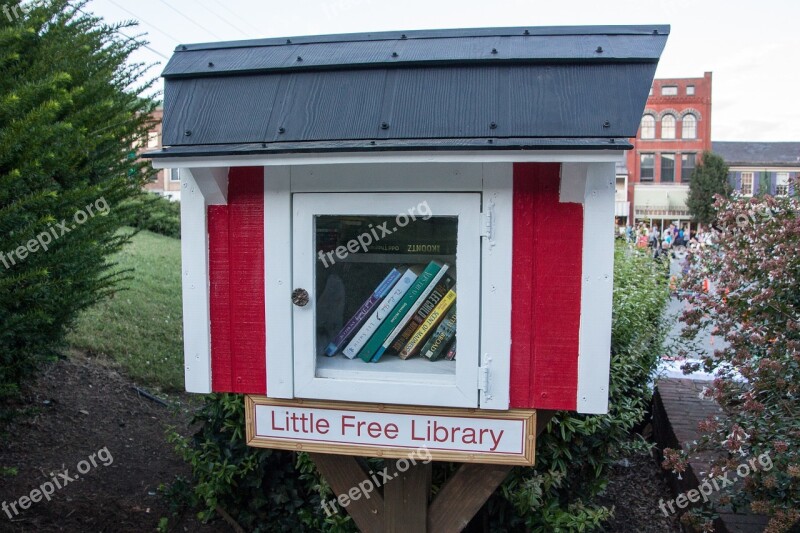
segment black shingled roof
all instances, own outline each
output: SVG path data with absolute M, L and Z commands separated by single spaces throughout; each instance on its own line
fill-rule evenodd
M 712 142 L 712 151 L 723 158 L 728 165 L 758 165 L 781 166 L 800 166 L 800 142 Z
M 627 139 L 635 136 L 659 58 L 669 33 L 669 26 L 600 26 L 439 30 L 268 39 L 179 46 L 164 71 L 165 85 L 163 144 L 169 148 L 148 155 L 155 157 L 242 154 L 393 150 L 588 149 L 630 149 Z

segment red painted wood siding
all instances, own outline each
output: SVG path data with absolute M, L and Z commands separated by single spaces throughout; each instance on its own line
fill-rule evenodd
M 224 206 L 209 206 L 208 210 L 212 375 L 212 391 L 217 392 L 229 392 L 255 394 L 266 394 L 266 355 L 264 275 L 264 167 L 234 167 L 229 171 L 228 204 Z
M 514 165 L 514 223 L 512 301 L 512 333 L 510 402 L 512 408 L 530 408 L 568 410 L 576 410 L 581 292 L 583 223 L 583 208 L 582 204 L 560 203 L 559 196 L 561 164 L 525 163 Z

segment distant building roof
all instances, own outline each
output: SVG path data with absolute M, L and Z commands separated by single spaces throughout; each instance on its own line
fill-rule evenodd
M 800 166 L 800 142 L 712 142 L 712 151 L 722 157 L 728 165 L 741 165 Z
M 655 70 L 669 33 L 669 26 L 599 26 L 595 27 L 542 27 L 413 31 L 269 39 L 179 46 L 165 69 L 164 152 L 151 152 L 150 157 L 352 151 L 413 150 L 629 149 L 628 138 L 635 137 Z

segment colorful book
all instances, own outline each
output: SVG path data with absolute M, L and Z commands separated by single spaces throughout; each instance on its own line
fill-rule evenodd
M 386 342 L 388 338 L 395 330 L 399 322 L 405 318 L 411 308 L 415 305 L 421 294 L 425 291 L 443 267 L 432 260 L 418 277 L 412 286 L 393 310 L 391 316 L 384 321 L 373 336 L 365 345 L 359 353 L 359 357 L 366 362 L 378 362 L 383 352 L 382 347 Z
M 446 361 L 447 360 L 455 360 L 456 357 L 457 339 L 453 339 L 453 340 L 445 356 Z
M 326 355 L 331 356 L 335 355 L 339 350 L 348 340 L 364 323 L 380 302 L 391 289 L 401 276 L 401 272 L 396 269 L 392 270 L 346 324 L 334 339 L 327 347 L 325 351 Z
M 406 359 L 414 355 L 418 352 L 428 335 L 434 331 L 456 299 L 455 289 L 451 289 L 428 316 L 425 320 L 414 333 L 409 341 L 400 353 L 401 359 Z
M 428 298 L 442 279 L 449 268 L 449 264 L 444 264 L 426 286 L 418 295 L 416 299 L 407 307 L 405 315 L 397 322 L 393 330 L 388 334 L 383 342 L 374 355 L 372 361 L 377 362 L 386 350 L 391 346 L 393 342 L 404 330 L 414 317 L 420 308 Z M 447 291 L 442 291 L 443 295 Z M 402 345 L 398 350 L 402 349 Z
M 417 329 L 451 288 L 455 285 L 455 281 L 450 275 L 443 275 L 442 279 L 438 282 L 422 304 L 418 308 L 412 318 L 391 345 L 390 349 L 391 353 L 399 354 Z
M 446 348 L 455 336 L 456 330 L 456 306 L 451 306 L 433 334 L 430 335 L 420 350 L 420 354 L 432 361 L 436 361 L 446 353 Z
M 371 315 L 354 336 L 343 352 L 348 358 L 353 359 L 372 336 L 383 321 L 390 315 L 392 311 L 412 285 L 417 278 L 417 274 L 410 269 L 408 269 L 394 286 L 391 290 L 375 309 Z

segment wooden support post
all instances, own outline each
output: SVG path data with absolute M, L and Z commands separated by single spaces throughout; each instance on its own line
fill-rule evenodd
M 428 513 L 428 505 L 431 483 L 432 463 L 411 465 L 404 473 L 397 470 L 398 462 L 387 460 L 387 465 L 392 464 L 389 468 L 389 474 L 393 479 L 384 486 L 384 502 L 385 532 L 390 533 L 405 533 L 410 532 L 425 533 Z M 404 468 L 403 460 L 399 460 Z
M 316 453 L 309 453 L 312 459 L 337 496 L 353 494 L 358 499 L 351 499 L 345 509 L 363 533 L 400 533 L 412 531 L 416 533 L 460 532 L 464 529 L 494 491 L 504 480 L 513 467 L 507 465 L 463 464 L 439 492 L 435 500 L 429 505 L 432 464 L 412 464 L 406 460 L 386 460 L 386 477 L 378 473 L 382 487 L 374 487 L 371 476 L 354 457 Z M 540 434 L 553 416 L 554 411 L 538 411 L 536 433 Z M 342 511 L 340 503 L 329 503 L 332 512 Z M 366 486 L 372 486 L 368 499 L 364 494 Z
M 428 516 L 427 524 L 429 532 L 458 532 L 464 529 L 494 491 L 506 477 L 513 467 L 504 465 L 463 464 L 456 473 L 443 487 L 432 504 Z
M 347 495 L 354 488 L 370 479 L 370 475 L 361 466 L 354 457 L 327 454 L 311 453 L 309 455 L 319 471 L 332 488 L 335 496 L 343 494 Z M 385 529 L 384 512 L 384 500 L 379 490 L 374 490 L 368 499 L 361 497 L 357 500 L 350 502 L 346 509 L 347 513 L 352 517 L 356 524 L 363 533 L 383 533 Z M 332 512 L 340 512 L 339 504 L 329 503 L 328 506 L 338 505 Z

